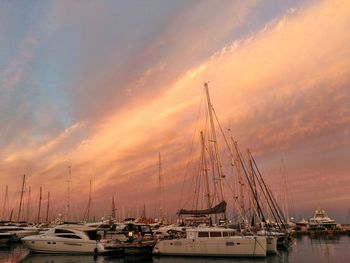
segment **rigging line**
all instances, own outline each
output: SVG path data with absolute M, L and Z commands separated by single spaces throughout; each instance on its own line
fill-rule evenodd
M 248 183 L 249 187 L 251 191 L 255 201 L 256 201 L 258 208 L 259 210 L 260 208 L 260 206 L 258 201 L 257 196 L 254 190 L 251 182 L 248 175 L 246 165 L 243 160 L 242 157 L 242 155 L 238 148 L 237 147 L 237 151 L 239 158 L 240 163 L 242 168 L 243 168 L 244 174 Z
M 229 150 L 229 152 L 231 152 L 229 144 L 227 139 L 225 135 L 222 127 L 218 119 L 215 109 L 213 107 L 213 112 L 217 123 L 219 127 L 221 133 L 225 142 L 225 143 Z
M 265 188 L 266 188 L 268 195 L 277 214 L 284 228 L 287 230 L 287 227 L 284 222 L 286 222 L 284 217 L 283 214 L 284 213 L 280 214 L 280 208 L 277 203 L 276 201 L 270 193 L 271 193 L 271 191 L 265 183 L 263 179 L 259 169 L 253 156 L 250 154 L 252 158 L 254 165 L 263 183 Z
M 197 174 L 195 177 L 194 197 L 193 198 L 192 208 L 197 208 L 198 204 L 199 188 L 199 177 Z
M 197 118 L 195 126 L 195 131 L 192 137 L 191 141 L 191 145 L 189 153 L 188 161 L 186 165 L 185 171 L 185 175 L 182 184 L 178 206 L 179 207 L 181 207 L 182 200 L 185 184 L 188 174 L 189 165 L 192 161 L 192 151 L 193 151 L 195 135 L 197 130 L 197 126 L 199 121 L 199 117 L 201 112 L 201 106 L 203 102 L 203 94 L 202 94 L 200 102 L 199 107 L 197 114 Z

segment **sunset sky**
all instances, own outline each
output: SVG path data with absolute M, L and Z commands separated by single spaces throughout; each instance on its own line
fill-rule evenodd
M 155 215 L 158 181 L 158 152 L 162 154 L 165 211 L 170 218 L 185 204 L 184 184 L 188 184 L 192 171 L 188 164 L 196 161 L 197 153 L 191 153 L 191 144 L 199 139 L 198 122 L 204 96 L 203 83 L 208 81 L 213 105 L 224 131 L 230 128 L 242 151 L 250 148 L 266 180 L 278 197 L 284 190 L 281 162 L 282 158 L 286 169 L 290 214 L 297 219 L 310 217 L 316 208 L 321 207 L 340 223 L 346 223 L 350 206 L 350 6 L 349 0 L 272 1 L 205 0 L 201 1 L 176 0 L 110 1 L 8 1 L 0 1 L 0 150 L 0 216 L 2 216 L 6 184 L 9 189 L 9 205 L 5 216 L 13 207 L 15 218 L 18 212 L 22 176 L 26 173 L 25 205 L 30 185 L 32 214 L 36 213 L 40 185 L 43 190 L 43 204 L 46 208 L 47 191 L 51 192 L 52 216 L 65 212 L 68 174 L 68 166 L 71 166 L 71 206 L 76 217 L 82 217 L 88 202 L 90 178 L 92 182 L 92 214 L 98 218 L 110 214 L 112 198 L 114 194 L 117 209 L 125 215 L 133 215 L 145 205 L 149 216 Z M 228 162 L 223 161 L 223 166 L 229 166 Z

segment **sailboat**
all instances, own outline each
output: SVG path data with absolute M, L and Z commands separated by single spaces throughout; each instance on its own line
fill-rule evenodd
M 206 95 L 209 118 L 210 118 L 211 138 L 208 140 L 213 143 L 213 154 L 215 162 L 215 168 L 218 174 L 216 180 L 218 183 L 218 192 L 219 201 L 216 205 L 212 205 L 212 201 L 210 197 L 207 175 L 205 175 L 207 187 L 207 203 L 208 207 L 205 209 L 182 209 L 178 212 L 179 216 L 184 215 L 188 216 L 190 215 L 195 218 L 201 217 L 205 219 L 209 219 L 209 224 L 204 226 L 198 224 L 191 227 L 186 228 L 186 236 L 171 240 L 164 239 L 158 241 L 153 250 L 153 254 L 158 255 L 171 255 L 192 256 L 239 257 L 237 256 L 252 257 L 266 257 L 266 250 L 267 240 L 265 236 L 238 236 L 235 230 L 212 225 L 211 215 L 223 214 L 223 222 L 226 222 L 226 202 L 224 196 L 224 186 L 223 182 L 224 176 L 222 170 L 213 117 L 213 107 L 210 100 L 208 84 L 206 82 L 204 85 Z M 202 160 L 204 159 L 205 149 L 203 135 L 201 132 L 202 146 Z

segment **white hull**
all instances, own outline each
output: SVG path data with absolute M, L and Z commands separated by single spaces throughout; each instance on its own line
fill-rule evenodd
M 75 240 L 64 238 L 44 238 L 32 237 L 34 238 L 27 237 L 22 240 L 24 244 L 28 247 L 31 252 L 42 253 L 99 253 L 104 251 L 103 245 L 98 242 L 91 240 Z
M 268 254 L 276 254 L 277 252 L 277 237 L 271 236 L 267 236 L 267 243 L 266 250 Z
M 207 238 L 189 239 L 189 238 L 169 240 L 160 240 L 155 246 L 153 250 L 153 254 L 158 255 L 169 255 L 190 256 L 194 256 L 237 257 L 266 257 L 266 248 L 267 244 L 266 237 L 242 237 L 234 236 L 236 237 L 218 238 Z

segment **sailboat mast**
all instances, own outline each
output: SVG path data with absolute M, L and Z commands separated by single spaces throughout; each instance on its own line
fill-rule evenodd
M 253 197 L 257 197 L 257 191 L 254 173 L 253 168 L 253 166 L 251 158 L 251 154 L 249 149 L 247 149 L 247 153 L 248 163 L 249 164 L 248 169 L 252 186 L 252 197 L 250 200 L 253 213 L 252 218 L 252 226 L 255 227 L 257 223 L 257 220 L 260 220 L 259 215 L 257 199 Z
M 21 193 L 19 208 L 18 216 L 17 220 L 18 222 L 20 221 L 20 217 L 22 205 L 24 191 L 25 179 L 25 173 L 23 176 L 22 186 Z
M 40 186 L 39 201 L 38 212 L 37 223 L 40 223 L 40 216 L 41 208 L 42 194 L 42 186 Z
M 29 185 L 28 190 L 27 202 L 26 217 L 26 221 L 28 222 L 30 221 L 29 217 L 30 213 L 30 206 L 31 192 L 31 188 Z
M 221 200 L 219 201 L 224 201 L 224 191 L 223 180 L 224 176 L 222 172 L 222 167 L 221 165 L 219 152 L 217 143 L 217 139 L 216 135 L 214 122 L 213 117 L 212 109 L 213 109 L 210 99 L 208 85 L 207 83 L 204 83 L 205 91 L 206 92 L 208 108 L 211 126 L 211 132 L 212 140 L 214 144 L 215 155 L 215 159 L 219 177 L 220 189 Z
M 87 214 L 87 222 L 89 222 L 90 211 L 91 205 L 91 189 L 92 183 L 91 185 L 91 180 L 90 178 L 90 182 L 89 195 L 88 205 Z
M 8 200 L 8 185 L 6 185 L 5 192 L 4 202 L 3 204 L 2 219 L 5 219 L 5 214 L 6 204 Z
M 70 192 L 71 176 L 71 166 L 68 166 L 68 173 L 67 188 L 66 205 L 66 221 L 69 221 L 70 217 Z
M 246 212 L 244 202 L 244 183 L 243 178 L 241 172 L 241 162 L 238 148 L 238 144 L 237 141 L 234 141 L 231 135 L 231 140 L 233 144 L 235 151 L 235 160 L 238 177 L 239 191 L 239 199 L 240 209 L 242 212 L 244 219 L 246 219 Z
M 208 208 L 211 208 L 210 191 L 209 185 L 208 172 L 207 164 L 206 160 L 205 149 L 205 143 L 203 131 L 200 132 L 201 137 L 202 151 L 202 162 L 204 166 L 205 181 L 206 187 L 206 195 Z
M 114 194 L 112 197 L 112 214 L 111 215 L 114 220 L 116 217 L 115 209 L 116 211 L 115 207 Z
M 49 206 L 50 202 L 50 192 L 48 192 L 47 203 L 46 219 L 45 221 L 48 222 L 49 216 L 49 212 L 50 204 Z
M 163 181 L 162 172 L 161 157 L 161 153 L 159 152 L 159 185 L 159 220 L 163 221 L 164 220 L 163 209 Z
M 285 167 L 283 157 L 281 160 L 282 167 L 282 171 L 284 182 L 284 213 L 287 220 L 287 223 L 289 223 L 289 211 L 288 206 L 287 189 L 287 182 L 286 169 Z

